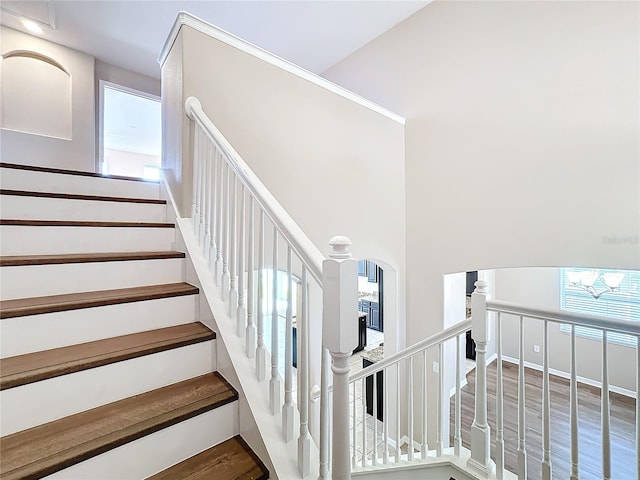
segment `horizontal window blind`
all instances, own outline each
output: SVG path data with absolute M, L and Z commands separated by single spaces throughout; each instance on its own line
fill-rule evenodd
M 582 272 L 594 270 L 587 268 L 561 268 L 560 272 L 561 300 L 561 309 L 569 312 L 582 313 L 626 320 L 640 322 L 640 271 L 622 270 L 612 270 L 598 269 L 600 276 L 592 285 L 597 292 L 607 289 L 601 280 L 603 274 L 617 272 L 624 273 L 624 277 L 620 286 L 616 291 L 604 293 L 600 298 L 596 299 L 588 292 L 577 286 L 572 285 L 567 276 L 567 272 Z M 609 342 L 630 346 L 636 346 L 636 337 L 617 333 L 609 332 L 607 336 Z M 597 340 L 602 340 L 602 334 L 600 330 L 584 327 L 576 327 L 576 335 Z M 560 328 L 563 332 L 570 333 L 570 325 L 562 324 Z

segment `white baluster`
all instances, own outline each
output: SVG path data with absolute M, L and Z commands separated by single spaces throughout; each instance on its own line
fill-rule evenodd
M 426 350 L 422 350 L 423 357 L 422 382 L 422 428 L 421 457 L 424 461 L 428 455 L 428 433 L 427 426 L 428 428 L 427 418 L 428 414 L 427 407 L 427 376 L 429 372 L 427 366 L 427 354 Z
M 462 442 L 461 427 L 461 391 L 460 387 L 461 381 L 461 364 L 460 360 L 461 350 L 461 337 L 456 335 L 456 376 L 455 399 L 455 415 L 454 438 L 454 455 L 460 457 Z
M 271 333 L 271 377 L 269 387 L 269 404 L 271 412 L 274 415 L 280 411 L 281 399 L 281 381 L 278 369 L 279 364 L 278 351 L 279 342 L 278 321 L 279 320 L 277 298 L 278 300 L 278 232 L 274 226 L 273 235 L 272 291 Z
M 408 460 L 413 462 L 414 456 L 413 439 L 414 439 L 413 416 L 414 413 L 413 408 L 413 364 L 412 355 L 407 359 L 408 367 L 408 381 L 407 379 L 408 387 L 407 392 L 408 400 L 407 398 L 408 403 L 407 407 L 408 417 L 408 435 L 409 439 L 408 452 Z
M 486 358 L 487 344 L 490 338 L 487 319 L 486 302 L 488 295 L 487 283 L 483 280 L 479 280 L 475 283 L 476 287 L 472 295 L 472 336 L 476 343 L 476 382 L 474 419 L 471 429 L 471 457 L 467 463 L 468 467 L 480 473 L 485 477 L 489 475 L 493 469 L 493 463 L 490 459 L 490 429 L 487 419 L 487 391 Z
M 525 412 L 526 412 L 525 385 L 524 352 L 524 320 L 522 315 L 519 320 L 519 364 L 518 387 L 518 478 L 522 480 L 527 480 L 527 468 L 526 435 Z
M 238 336 L 243 336 L 245 332 L 245 325 L 247 312 L 245 302 L 245 215 L 245 189 L 244 184 L 241 184 L 240 194 L 239 231 L 237 259 L 238 265 L 237 272 L 238 282 L 237 322 L 237 332 Z
M 194 132 L 193 153 L 192 184 L 192 224 L 194 232 L 197 236 L 198 229 L 199 213 L 198 202 L 197 204 L 199 179 L 198 180 L 199 161 L 198 142 L 200 135 L 200 128 L 195 121 L 194 124 Z
M 367 417 L 366 400 L 366 380 L 367 379 L 363 378 L 361 384 L 361 394 L 362 416 L 363 420 L 362 441 L 362 467 L 367 467 L 367 428 L 366 421 Z
M 543 328 L 543 400 L 542 404 L 543 414 L 543 426 L 542 424 L 543 439 L 542 476 L 543 480 L 551 480 L 552 467 L 550 457 L 550 401 L 549 378 L 549 361 L 548 338 L 548 321 L 544 321 Z
M 325 479 L 329 478 L 329 413 L 329 386 L 330 356 L 327 348 L 322 345 L 320 398 L 320 430 L 319 477 Z
M 202 247 L 202 252 L 206 262 L 209 263 L 210 246 L 212 238 L 211 235 L 211 226 L 210 224 L 211 214 L 210 210 L 211 206 L 211 198 L 212 190 L 211 177 L 212 165 L 211 152 L 212 144 L 208 137 L 204 134 L 204 153 L 205 173 L 203 182 L 205 186 L 204 205 L 203 211 L 204 215 L 204 237 Z
M 353 395 L 352 410 L 352 461 L 351 463 L 352 469 L 355 469 L 357 465 L 357 412 L 356 389 L 356 382 L 353 382 L 352 395 Z
M 443 411 L 442 398 L 444 393 L 443 356 L 443 345 L 441 342 L 438 346 L 438 379 L 437 412 L 437 421 L 436 444 L 436 453 L 437 457 L 441 457 L 443 454 Z
M 211 141 L 211 149 L 210 160 L 211 164 L 209 181 L 210 185 L 209 207 L 208 211 L 210 216 L 209 220 L 210 238 L 210 243 L 207 255 L 207 262 L 209 270 L 215 274 L 215 260 L 217 247 L 216 230 L 216 215 L 217 181 L 217 163 L 218 159 L 217 148 L 215 144 Z
M 396 449 L 395 462 L 399 463 L 401 459 L 400 436 L 401 417 L 400 406 L 400 392 L 401 388 L 400 373 L 400 361 L 396 365 L 396 412 L 395 437 Z
M 388 439 L 389 437 L 388 426 L 389 422 L 388 403 L 388 383 L 387 370 L 385 367 L 383 370 L 383 429 L 384 445 L 383 462 L 385 465 L 389 463 L 389 443 Z
M 496 322 L 496 339 L 497 361 L 496 400 L 496 462 L 496 476 L 497 480 L 503 480 L 504 476 L 504 435 L 503 390 L 503 376 L 502 353 L 501 318 L 501 314 L 499 312 Z
M 224 182 L 225 160 L 222 153 L 218 151 L 216 157 L 216 189 L 217 193 L 216 200 L 216 237 L 217 241 L 216 252 L 216 256 L 214 266 L 214 276 L 216 286 L 221 287 L 222 285 L 222 279 L 223 263 L 222 259 L 223 239 L 224 231 L 223 227 L 224 193 Z
M 292 344 L 293 340 L 292 335 L 293 326 L 292 317 L 292 310 L 293 298 L 292 293 L 293 289 L 292 274 L 292 256 L 291 246 L 288 244 L 287 253 L 287 303 L 285 333 L 285 357 L 284 361 L 285 373 L 285 400 L 282 409 L 282 430 L 286 443 L 293 438 L 294 426 L 294 409 L 292 396 L 293 382 L 293 372 L 292 359 L 293 351 Z
M 247 322 L 245 338 L 245 347 L 246 353 L 249 358 L 253 358 L 255 354 L 256 335 L 255 318 L 254 320 L 255 292 L 254 285 L 255 271 L 254 260 L 255 256 L 254 251 L 254 199 L 250 194 L 248 228 L 248 244 L 247 261 L 248 265 L 247 272 L 248 287 L 247 292 Z
M 377 432 L 378 434 L 377 423 L 378 410 L 377 399 L 377 372 L 372 377 L 372 392 L 373 414 L 373 443 L 372 464 L 373 466 L 377 465 L 378 461 L 377 444 Z
M 311 438 L 309 434 L 309 338 L 307 294 L 307 270 L 305 264 L 302 265 L 301 286 L 301 310 L 298 314 L 298 332 L 300 349 L 298 353 L 297 364 L 300 403 L 299 407 L 300 419 L 300 432 L 298 442 L 298 467 L 299 471 L 303 477 L 309 474 L 310 468 L 310 458 Z
M 206 187 L 207 165 L 204 143 L 206 139 L 206 135 L 203 131 L 200 137 L 200 157 L 201 157 L 199 173 L 199 200 L 200 214 L 198 238 L 199 244 L 204 253 L 205 241 L 205 236 L 206 226 L 205 222 L 206 214 Z
M 329 351 L 332 360 L 333 388 L 332 456 L 331 467 L 333 480 L 350 480 L 349 437 L 349 395 L 348 388 L 349 358 L 358 342 L 357 307 L 358 282 L 357 269 L 357 262 L 350 253 L 351 241 L 345 237 L 333 237 L 329 242 L 331 249 L 328 259 L 323 261 L 323 343 Z
M 238 292 L 236 287 L 237 279 L 237 229 L 237 175 L 229 168 L 230 179 L 229 180 L 231 193 L 230 208 L 230 213 L 229 254 L 230 285 L 228 312 L 231 318 L 237 320 L 238 296 Z
M 571 350 L 570 354 L 571 358 L 570 389 L 570 413 L 571 435 L 571 469 L 570 480 L 579 480 L 579 446 L 578 423 L 578 403 L 577 380 L 576 347 L 575 326 L 571 325 Z
M 223 203 L 223 209 L 222 214 L 223 218 L 222 229 L 222 239 L 223 243 L 222 252 L 222 297 L 226 302 L 229 298 L 230 283 L 229 262 L 230 221 L 229 212 L 229 208 L 231 199 L 230 190 L 230 169 L 225 159 L 224 164 L 223 184 L 224 188 Z
M 256 373 L 258 381 L 262 381 L 266 378 L 267 358 L 267 351 L 264 342 L 264 305 L 266 293 L 264 287 L 264 279 L 263 277 L 264 271 L 264 212 L 261 208 L 260 211 L 258 241 L 258 270 L 257 275 L 258 287 L 257 310 L 257 336 L 256 359 Z
M 607 331 L 603 331 L 602 344 L 602 408 L 601 421 L 602 443 L 602 462 L 603 480 L 611 480 L 610 438 L 610 405 L 609 392 L 608 369 L 608 350 Z

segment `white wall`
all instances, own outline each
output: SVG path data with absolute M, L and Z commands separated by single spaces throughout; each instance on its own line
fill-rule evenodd
M 406 117 L 406 226 L 407 338 L 413 343 L 443 329 L 445 309 L 444 274 L 502 267 L 582 265 L 636 269 L 640 266 L 640 225 L 639 4 L 635 2 L 535 2 L 435 1 L 322 74 L 327 78 Z
M 4 101 L 9 108 L 0 112 L 0 117 L 4 118 L 4 114 L 12 115 L 11 104 L 15 99 L 30 100 L 36 98 L 36 110 L 20 123 L 19 131 L 2 128 L 1 161 L 90 171 L 94 171 L 94 138 L 95 124 L 94 95 L 94 58 L 88 55 L 5 27 L 0 27 L 0 47 L 3 57 L 15 51 L 32 52 L 40 58 L 45 57 L 58 64 L 68 73 L 66 84 L 52 81 L 51 74 L 62 70 L 42 61 L 30 60 L 24 63 L 21 74 L 25 75 L 23 82 L 13 82 L 10 73 L 0 87 Z M 35 91 L 28 89 L 43 78 L 42 67 L 47 68 L 45 81 L 46 87 Z M 15 57 L 2 60 L 3 71 L 13 61 Z M 70 95 L 60 105 L 60 99 L 66 96 L 65 88 L 71 88 Z M 9 128 L 15 123 L 7 119 Z M 43 105 L 41 109 L 37 109 L 37 104 Z
M 354 257 L 373 259 L 379 264 L 401 272 L 404 268 L 404 169 L 403 126 L 387 117 L 357 104 L 306 80 L 184 25 L 163 68 L 163 105 L 166 122 L 164 126 L 167 135 L 184 120 L 183 99 L 192 95 L 198 97 L 208 115 L 303 230 L 322 251 L 327 252 L 329 239 L 336 234 L 348 235 L 352 240 Z M 187 150 L 173 151 L 178 137 L 166 146 L 163 164 L 176 196 L 181 199 L 181 214 L 189 215 L 190 195 L 190 162 Z M 384 313 L 390 325 L 398 314 L 395 310 Z M 182 138 L 187 138 L 189 125 L 185 125 Z M 181 100 L 171 92 L 182 91 Z M 401 281 L 397 291 L 402 292 Z
M 544 309 L 560 310 L 560 269 L 556 268 L 514 268 L 495 270 L 496 299 Z M 609 357 L 609 380 L 611 385 L 632 392 L 636 392 L 636 348 L 610 343 L 608 351 Z M 601 360 L 602 342 L 576 336 L 577 374 L 592 383 L 599 384 L 601 380 Z M 549 367 L 565 374 L 570 373 L 570 335 L 560 331 L 559 324 L 549 324 Z M 542 322 L 525 318 L 524 360 L 541 367 L 542 363 L 543 328 Z M 519 358 L 519 322 L 517 317 L 503 315 L 502 325 L 503 339 L 503 354 L 513 358 Z M 540 353 L 534 353 L 534 345 L 540 346 Z

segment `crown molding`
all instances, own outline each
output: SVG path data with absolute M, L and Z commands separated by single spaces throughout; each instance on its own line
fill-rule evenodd
M 381 106 L 331 82 L 324 78 L 271 53 L 261 48 L 184 11 L 180 11 L 163 46 L 158 58 L 158 63 L 162 67 L 182 27 L 187 26 L 229 45 L 310 82 L 318 86 L 343 97 L 403 125 L 407 122 L 405 118 Z

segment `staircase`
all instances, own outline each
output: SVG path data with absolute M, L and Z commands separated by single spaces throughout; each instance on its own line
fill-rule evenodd
M 216 371 L 216 333 L 199 321 L 199 288 L 185 282 L 185 253 L 175 251 L 175 225 L 166 222 L 166 202 L 160 199 L 159 184 L 125 177 L 106 177 L 99 174 L 2 163 L 0 167 L 0 277 L 0 408 L 0 479 L 66 478 L 87 479 L 153 478 L 158 479 L 267 479 L 270 473 L 239 435 L 238 391 Z

